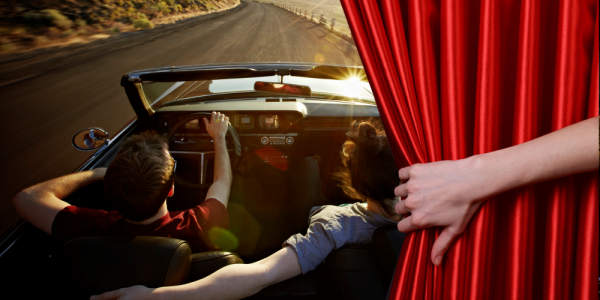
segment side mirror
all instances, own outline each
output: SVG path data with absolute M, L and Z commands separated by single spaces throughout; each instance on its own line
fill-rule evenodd
M 84 151 L 89 151 L 94 150 L 100 147 L 105 144 L 109 141 L 107 132 L 101 129 L 97 128 L 90 128 L 79 131 L 72 139 L 72 144 L 76 149 Z

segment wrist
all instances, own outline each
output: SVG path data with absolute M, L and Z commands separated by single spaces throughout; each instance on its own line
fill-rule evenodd
M 225 137 L 223 136 L 216 136 L 218 137 L 213 137 L 213 142 L 216 144 L 225 144 L 226 142 Z
M 169 287 L 160 287 L 152 290 L 150 299 L 157 300 L 170 299 L 169 294 L 170 294 Z
M 476 155 L 460 160 L 464 165 L 462 169 L 466 171 L 470 182 L 476 183 L 471 188 L 474 196 L 473 199 L 474 202 L 483 202 L 489 197 L 498 193 L 501 188 L 500 181 L 497 177 L 492 169 L 492 167 L 483 155 Z

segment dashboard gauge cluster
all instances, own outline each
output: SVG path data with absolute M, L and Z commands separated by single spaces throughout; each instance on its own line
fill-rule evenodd
M 280 112 L 265 114 L 265 112 L 253 112 L 251 113 L 231 113 L 230 119 L 233 119 L 232 125 L 241 133 L 247 132 L 250 133 L 258 133 L 262 132 L 267 133 L 286 133 L 293 132 L 297 133 L 299 129 L 298 122 L 302 117 L 298 114 L 289 112 L 283 113 Z
M 260 125 L 262 129 L 279 129 L 280 125 L 280 117 L 277 115 L 261 115 L 259 116 L 260 120 Z
M 234 118 L 234 127 L 237 129 L 253 129 L 254 127 L 254 117 L 253 115 L 243 114 L 236 114 Z
M 188 129 L 200 129 L 200 124 L 199 119 L 195 119 L 185 124 L 184 127 Z
M 280 111 L 273 112 L 265 111 L 231 112 L 224 112 L 230 119 L 231 124 L 236 130 L 239 136 L 240 140 L 244 146 L 265 147 L 288 148 L 296 146 L 301 128 L 302 114 L 298 112 Z M 170 144 L 179 150 L 183 150 L 187 151 L 196 150 L 208 151 L 214 148 L 212 139 L 206 130 L 203 120 L 201 117 L 188 122 L 179 128 Z M 163 133 L 167 134 L 172 126 L 190 114 L 178 114 L 162 115 L 160 118 L 160 127 Z

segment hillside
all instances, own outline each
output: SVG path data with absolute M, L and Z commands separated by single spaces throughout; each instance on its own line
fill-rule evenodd
M 151 29 L 156 25 L 172 23 L 179 20 L 205 14 L 229 9 L 240 4 L 239 0 L 85 0 L 32 0 L 26 1 L 6 0 L 0 2 L 0 53 L 9 53 L 20 52 L 43 47 L 67 45 L 74 43 L 83 43 L 98 39 L 106 38 L 127 31 Z

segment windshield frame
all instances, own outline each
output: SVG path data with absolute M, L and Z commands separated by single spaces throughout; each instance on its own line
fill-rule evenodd
M 142 87 L 142 81 L 163 82 L 176 82 L 180 81 L 226 79 L 262 77 L 277 75 L 283 76 L 288 75 L 308 78 L 342 80 L 353 78 L 359 81 L 368 82 L 366 72 L 362 66 L 356 66 L 298 63 L 254 63 L 250 64 L 219 64 L 157 68 L 134 71 L 123 76 L 120 83 L 125 89 L 128 99 L 138 118 L 145 119 L 156 113 L 149 103 Z

